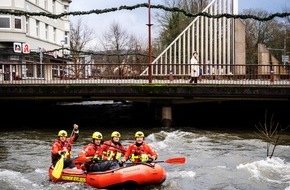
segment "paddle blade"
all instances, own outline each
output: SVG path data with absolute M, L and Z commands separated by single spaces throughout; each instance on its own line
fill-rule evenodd
M 63 154 L 56 164 L 52 173 L 52 176 L 57 179 L 59 179 L 61 175 L 63 169 L 64 163 L 64 156 Z
M 184 164 L 185 162 L 185 157 L 179 157 L 175 158 L 170 158 L 164 161 L 165 163 L 172 164 Z

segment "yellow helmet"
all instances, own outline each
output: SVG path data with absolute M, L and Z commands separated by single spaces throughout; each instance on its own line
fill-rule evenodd
M 60 130 L 58 133 L 58 137 L 62 136 L 67 137 L 67 132 L 64 130 Z
M 113 133 L 112 131 L 111 137 L 119 137 L 120 139 L 121 136 L 119 132 L 115 131 Z
M 92 136 L 93 140 L 94 139 L 102 140 L 103 138 L 102 134 L 99 132 L 94 132 Z
M 135 138 L 139 137 L 143 137 L 144 139 L 144 135 L 145 136 L 143 132 L 139 131 L 138 130 L 135 134 Z

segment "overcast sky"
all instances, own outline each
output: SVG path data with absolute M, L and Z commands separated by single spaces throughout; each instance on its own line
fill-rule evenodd
M 146 25 L 148 22 L 148 9 L 144 8 L 138 8 L 132 11 L 126 10 L 95 15 L 97 14 L 84 15 L 82 16 L 71 16 L 72 21 L 74 21 L 81 17 L 84 23 L 95 30 L 96 38 L 106 32 L 109 31 L 109 27 L 114 21 L 120 24 L 121 27 L 129 33 L 133 33 L 137 36 L 135 37 L 147 39 L 148 33 L 148 26 Z M 141 3 L 148 3 L 148 0 L 72 0 L 72 3 L 70 5 L 70 11 L 84 11 L 96 9 L 100 9 L 101 10 L 107 8 L 118 7 L 122 5 L 132 6 Z M 239 11 L 246 9 L 253 8 L 257 8 L 265 10 L 274 13 L 279 12 L 283 12 L 284 9 L 290 10 L 290 0 L 239 0 Z M 154 25 L 150 28 L 152 29 L 152 37 L 157 37 L 158 29 L 157 23 L 155 26 L 152 18 L 151 22 Z M 159 4 L 163 4 L 164 0 L 150 0 L 151 4 L 157 5 Z M 153 16 L 159 10 L 151 9 L 151 15 Z

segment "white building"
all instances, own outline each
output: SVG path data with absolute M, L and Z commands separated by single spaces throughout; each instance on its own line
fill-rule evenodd
M 62 66 L 66 61 L 62 54 L 70 53 L 61 49 L 62 47 L 69 48 L 69 42 L 70 22 L 68 16 L 58 19 L 54 19 L 44 16 L 16 16 L 6 14 L 2 16 L 0 12 L 0 80 L 12 80 L 33 78 L 50 80 L 54 77 L 60 77 L 63 73 Z M 58 14 L 68 12 L 71 0 L 0 0 L 0 9 L 5 9 L 16 12 L 18 11 L 33 12 L 44 12 L 50 14 Z M 43 63 L 50 64 L 43 67 Z

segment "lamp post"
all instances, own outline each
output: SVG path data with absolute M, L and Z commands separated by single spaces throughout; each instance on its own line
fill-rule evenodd
M 284 67 L 286 64 L 286 58 L 285 60 L 286 56 L 286 44 L 287 32 L 287 28 L 285 20 L 284 23 L 284 28 L 285 26 L 284 34 Z M 288 63 L 288 60 L 287 61 Z
M 151 28 L 152 24 L 151 23 L 151 17 L 150 4 L 150 0 L 148 0 L 148 25 L 147 23 L 148 29 L 148 77 L 149 83 L 152 83 L 152 66 L 151 64 L 152 60 L 152 56 L 151 41 Z
M 61 41 L 62 49 L 62 79 L 64 79 L 64 73 L 65 75 L 64 66 L 64 47 L 65 41 L 63 40 Z

